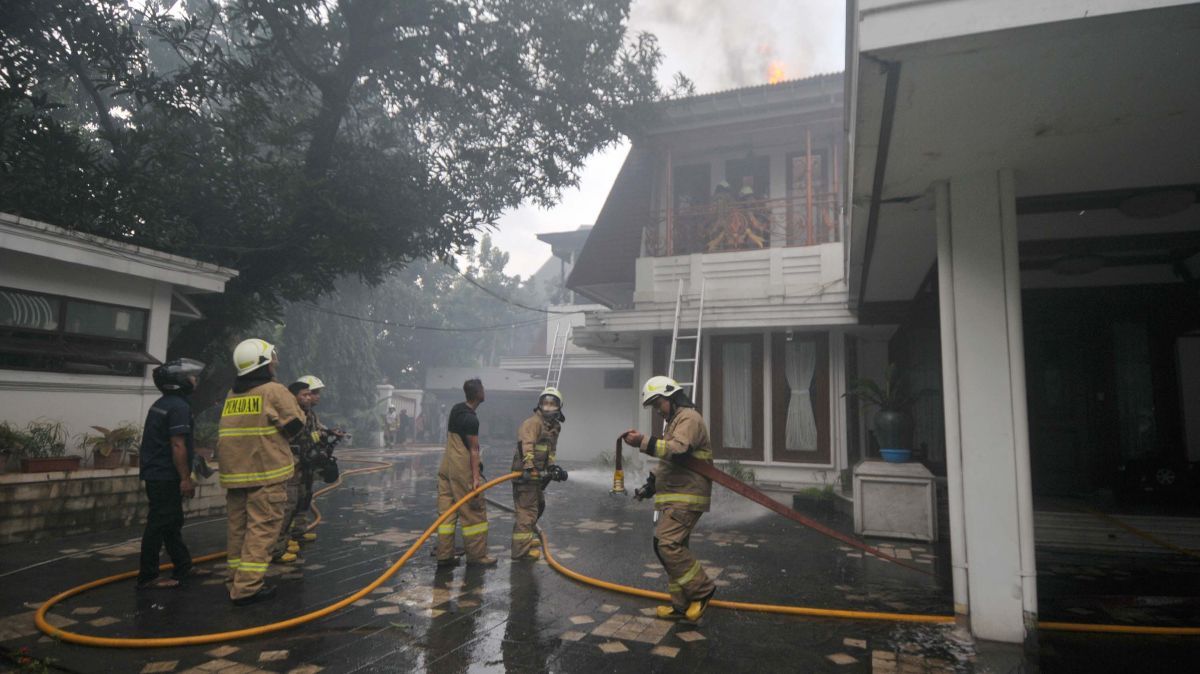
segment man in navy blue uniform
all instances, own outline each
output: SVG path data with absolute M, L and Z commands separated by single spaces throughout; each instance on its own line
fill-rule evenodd
M 148 410 L 140 450 L 140 478 L 144 481 L 149 503 L 149 510 L 141 545 L 140 569 L 137 585 L 138 589 L 179 587 L 184 578 L 211 574 L 193 567 L 191 556 L 182 538 L 183 515 L 182 498 L 195 496 L 195 487 L 191 478 L 194 457 L 193 436 L 193 419 L 187 396 L 194 390 L 204 366 L 201 362 L 186 358 L 169 361 L 153 370 L 154 384 L 164 394 Z M 174 566 L 171 579 L 159 579 L 159 551 L 164 546 Z

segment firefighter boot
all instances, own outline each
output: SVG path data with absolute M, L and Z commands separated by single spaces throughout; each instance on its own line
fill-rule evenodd
M 673 606 L 667 605 L 656 607 L 656 615 L 659 619 L 670 620 L 680 620 L 685 618 L 685 612 L 682 612 Z

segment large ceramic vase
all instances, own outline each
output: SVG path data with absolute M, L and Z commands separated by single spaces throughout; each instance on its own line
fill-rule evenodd
M 906 412 L 883 408 L 879 410 L 874 417 L 874 431 L 876 439 L 879 444 L 881 456 L 886 460 L 892 462 L 904 462 L 911 458 L 912 419 Z

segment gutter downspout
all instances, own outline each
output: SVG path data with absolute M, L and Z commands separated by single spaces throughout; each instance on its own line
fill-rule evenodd
M 1003 258 L 1005 277 L 1005 289 L 1015 462 L 1022 603 L 1027 644 L 1037 637 L 1037 589 L 1034 522 L 1032 498 L 1029 429 L 1021 293 L 1014 175 L 1012 169 L 1001 169 L 998 173 Z
M 950 217 L 949 185 L 945 181 L 934 184 L 936 212 L 938 281 L 945 441 L 946 448 L 948 502 L 954 610 L 957 628 L 969 635 L 969 596 L 964 494 L 962 472 L 960 412 L 957 349 L 956 311 L 954 301 L 953 263 Z

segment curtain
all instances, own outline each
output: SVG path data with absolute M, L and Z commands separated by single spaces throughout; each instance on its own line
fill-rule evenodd
M 743 449 L 752 447 L 753 412 L 752 407 L 752 345 L 748 343 L 724 343 L 721 354 L 723 378 L 722 447 Z
M 786 449 L 792 451 L 814 451 L 818 449 L 818 436 L 812 398 L 810 391 L 816 367 L 816 344 L 811 341 L 794 340 L 785 344 L 785 374 L 790 394 L 787 407 L 785 443 Z

